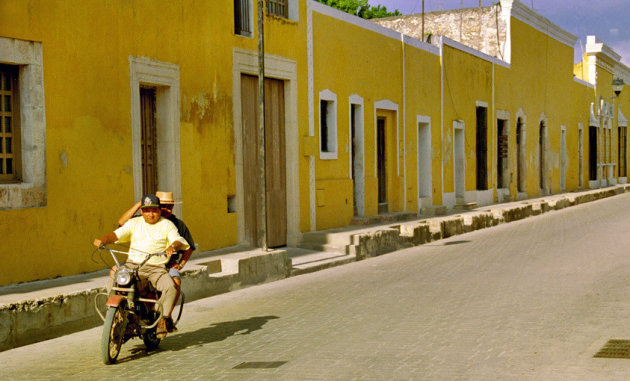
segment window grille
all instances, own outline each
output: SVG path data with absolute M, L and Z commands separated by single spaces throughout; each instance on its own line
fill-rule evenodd
M 155 115 L 156 111 L 156 92 L 154 88 L 140 88 L 141 102 L 141 142 L 142 154 L 141 158 L 142 162 L 143 193 L 155 193 L 157 190 L 158 176 L 156 119 Z
M 234 0 L 234 11 L 235 33 L 238 35 L 251 36 L 252 34 L 250 19 L 250 4 L 251 0 Z
M 272 15 L 288 18 L 288 0 L 266 0 L 267 14 Z
M 627 127 L 618 127 L 618 162 L 619 164 L 618 169 L 619 173 L 619 177 L 627 177 Z
M 4 65 L 0 65 L 0 182 L 14 182 L 19 180 L 20 160 L 20 142 L 18 121 L 19 117 L 17 89 L 18 74 L 16 66 Z

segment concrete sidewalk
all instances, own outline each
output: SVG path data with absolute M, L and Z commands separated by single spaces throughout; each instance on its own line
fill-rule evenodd
M 464 212 L 454 211 L 445 216 L 422 216 L 409 220 L 371 225 L 353 226 L 330 230 L 304 233 L 302 248 L 286 248 L 265 252 L 261 250 L 238 246 L 195 254 L 182 273 L 182 283 L 187 302 L 239 289 L 348 263 L 441 239 L 471 231 L 494 226 L 624 193 L 630 191 L 630 185 L 623 184 L 600 189 L 583 191 L 482 207 Z M 94 308 L 94 302 L 98 293 L 103 291 L 107 276 L 107 269 L 98 272 L 0 287 L 0 351 L 56 337 L 102 324 Z

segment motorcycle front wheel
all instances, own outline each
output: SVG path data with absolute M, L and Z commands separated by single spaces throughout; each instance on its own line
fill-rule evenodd
M 101 348 L 102 358 L 105 364 L 110 364 L 115 363 L 121 349 L 126 325 L 125 318 L 122 310 L 124 306 L 120 305 L 117 307 L 109 307 L 105 318 L 101 340 Z

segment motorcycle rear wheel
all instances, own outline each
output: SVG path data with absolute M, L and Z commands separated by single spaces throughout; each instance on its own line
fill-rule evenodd
M 118 307 L 108 307 L 107 314 L 104 323 L 101 341 L 101 350 L 102 358 L 105 364 L 110 364 L 115 363 L 121 349 L 126 325 L 125 318 L 123 312 L 123 306 L 119 305 Z
M 161 339 L 156 337 L 156 330 L 154 327 L 153 329 L 146 331 L 142 336 L 143 341 L 148 351 L 149 350 L 153 350 L 157 348 L 159 346 Z

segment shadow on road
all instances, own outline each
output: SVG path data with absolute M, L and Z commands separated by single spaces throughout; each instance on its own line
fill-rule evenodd
M 216 323 L 204 328 L 199 329 L 195 331 L 169 335 L 160 345 L 156 351 L 147 351 L 145 345 L 135 340 L 136 345 L 129 349 L 129 355 L 125 356 L 121 353 L 117 363 L 123 363 L 139 359 L 150 355 L 155 352 L 172 351 L 177 351 L 192 347 L 225 340 L 230 337 L 237 335 L 245 335 L 261 329 L 269 320 L 280 318 L 276 316 L 263 316 L 259 317 L 253 317 L 248 319 Z
M 246 335 L 261 329 L 269 320 L 280 318 L 276 316 L 261 316 L 242 320 L 231 321 L 215 323 L 206 328 L 202 328 L 192 332 L 187 332 L 180 334 L 176 334 L 166 339 L 160 346 L 161 350 L 167 350 L 176 351 L 188 348 L 194 346 L 198 346 L 209 343 L 221 341 L 236 335 Z

